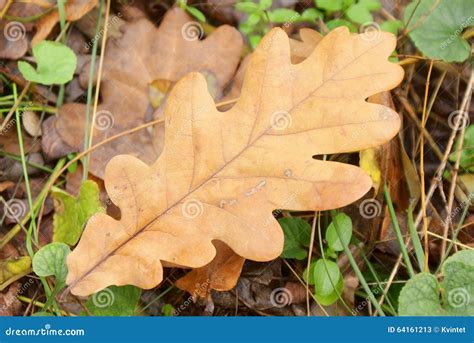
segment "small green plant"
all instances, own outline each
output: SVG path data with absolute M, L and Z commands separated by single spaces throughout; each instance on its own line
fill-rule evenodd
M 86 180 L 81 186 L 78 197 L 74 197 L 61 189 L 54 187 L 52 194 L 54 200 L 55 210 L 53 218 L 53 241 L 66 243 L 71 246 L 75 245 L 78 241 L 81 235 L 87 221 L 93 214 L 105 211 L 100 202 L 99 195 L 99 187 L 93 180 Z
M 441 59 L 448 62 L 462 62 L 469 58 L 471 49 L 467 39 L 474 36 L 474 8 L 472 0 L 416 0 L 409 4 L 406 8 L 404 16 L 404 20 L 411 39 L 419 50 L 425 55 L 430 58 L 437 59 Z
M 338 253 L 344 250 L 344 245 L 349 244 L 352 236 L 352 222 L 349 216 L 343 213 L 338 213 L 333 221 L 327 228 L 325 237 L 327 245 L 325 250 L 322 255 L 322 258 L 312 261 L 308 269 L 305 270 L 302 278 L 315 288 L 315 298 L 323 305 L 330 305 L 336 302 L 340 297 L 344 287 L 343 276 L 337 264 Z M 336 225 L 336 221 L 339 231 L 339 235 L 336 229 Z M 285 242 L 287 236 L 285 234 Z
M 269 30 L 271 24 L 289 24 L 299 22 L 313 22 L 319 18 L 322 18 L 322 13 L 314 8 L 309 8 L 300 13 L 294 10 L 286 8 L 278 8 L 271 11 L 272 0 L 263 0 L 258 3 L 253 2 L 250 0 L 241 0 L 235 4 L 235 8 L 239 11 L 247 14 L 247 18 L 240 23 L 239 30 L 246 35 L 252 48 L 256 47 L 265 33 Z
M 46 85 L 56 84 L 61 85 L 67 83 L 72 79 L 77 63 L 77 59 L 73 51 L 68 47 L 60 43 L 49 41 L 44 41 L 35 45 L 32 51 L 36 61 L 37 67 L 36 69 L 28 63 L 23 61 L 18 61 L 18 67 L 21 73 L 26 80 Z
M 63 243 L 55 242 L 44 246 L 35 253 L 32 260 L 33 271 L 41 278 L 47 297 L 47 301 L 42 309 L 45 311 L 52 305 L 54 306 L 57 313 L 59 313 L 59 309 L 55 300 L 55 296 L 66 286 L 66 279 L 68 271 L 66 263 L 66 259 L 70 252 L 69 246 Z M 55 284 L 53 290 L 50 289 L 44 277 L 55 276 Z
M 281 255 L 281 258 L 302 260 L 307 258 L 308 252 L 308 248 L 310 244 L 311 230 L 311 226 L 304 220 L 300 218 L 290 217 L 285 217 L 278 220 L 282 229 L 284 233 L 285 238 L 283 251 Z
M 137 308 L 141 293 L 141 289 L 137 287 L 128 285 L 129 286 L 111 286 L 94 294 L 87 300 L 86 307 L 91 316 L 132 316 L 137 315 Z M 84 311 L 81 315 L 85 315 Z
M 187 0 L 179 0 L 178 3 L 179 7 L 183 10 L 187 12 L 195 18 L 202 22 L 206 22 L 206 18 L 204 14 L 198 9 L 195 7 L 191 6 L 187 4 Z
M 463 250 L 446 259 L 442 267 L 442 282 L 439 282 L 436 276 L 425 272 L 418 274 L 410 279 L 401 291 L 399 299 L 399 315 L 404 316 L 430 316 L 434 315 L 443 316 L 449 315 L 458 316 L 474 316 L 474 251 L 470 250 Z
M 340 26 L 347 26 L 352 32 L 356 32 L 367 26 L 375 26 L 376 29 L 379 29 L 397 34 L 398 30 L 403 26 L 402 22 L 398 20 L 388 20 L 383 22 L 379 25 L 374 23 L 374 18 L 372 13 L 381 9 L 381 5 L 380 0 L 315 0 L 316 7 L 325 12 L 325 18 L 330 19 L 324 24 L 331 30 Z
M 170 317 L 174 315 L 175 309 L 171 304 L 166 304 L 162 307 L 161 312 L 164 315 L 162 316 Z
M 323 305 L 330 305 L 337 301 L 342 293 L 344 286 L 342 274 L 336 262 L 337 261 L 338 253 L 344 250 L 344 245 L 349 244 L 352 236 L 352 222 L 350 217 L 343 213 L 339 213 L 331 224 L 327 227 L 326 234 L 326 238 L 327 246 L 320 259 L 314 260 L 311 263 L 309 269 L 305 270 L 303 274 L 303 279 L 311 285 L 314 285 L 315 295 L 316 299 Z M 311 239 L 311 226 L 304 219 L 290 217 L 278 219 L 285 235 L 285 244 L 281 257 L 303 260 L 309 256 L 307 252 Z M 339 228 L 339 235 L 336 229 L 334 221 L 336 221 Z

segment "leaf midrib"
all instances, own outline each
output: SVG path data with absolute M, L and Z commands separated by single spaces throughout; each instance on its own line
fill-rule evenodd
M 251 147 L 257 141 L 262 137 L 267 134 L 268 131 L 272 129 L 271 124 L 268 129 L 264 131 L 248 144 L 237 154 L 230 160 L 209 176 L 194 188 L 172 204 L 164 211 L 156 216 L 141 228 L 131 235 L 122 243 L 105 256 L 100 259 L 97 263 L 68 286 L 68 289 L 72 289 L 80 282 L 95 270 L 99 266 L 129 242 L 138 236 L 163 216 L 167 214 L 168 212 L 179 204 L 190 195 L 199 189 L 208 182 L 212 180 L 216 175 L 238 158 Z M 316 92 L 324 86 L 325 86 L 327 82 L 332 81 L 334 76 L 335 76 L 354 63 L 363 56 L 373 49 L 379 46 L 383 41 L 373 46 L 356 57 L 332 75 L 331 78 L 325 80 L 302 100 L 292 106 L 287 112 L 291 112 L 298 106 L 303 103 Z M 255 118 L 256 122 L 260 116 L 260 112 Z M 259 97 L 259 109 L 260 107 L 261 97 Z M 321 128 L 317 128 L 314 130 L 323 129 Z M 312 54 L 317 49 L 316 47 Z M 339 128 L 341 125 L 337 125 Z

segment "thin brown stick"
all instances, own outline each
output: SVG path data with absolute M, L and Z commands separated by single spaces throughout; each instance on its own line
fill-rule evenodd
M 462 125 L 461 128 L 459 138 L 459 146 L 456 147 L 456 159 L 454 167 L 451 172 L 451 181 L 448 199 L 448 203 L 446 217 L 444 221 L 443 234 L 443 238 L 441 246 L 441 252 L 442 260 L 446 259 L 445 258 L 446 248 L 446 242 L 448 234 L 448 230 L 451 225 L 451 214 L 453 206 L 455 194 L 456 184 L 458 172 L 460 166 L 460 162 L 462 154 L 462 149 L 464 141 L 465 127 L 466 125 Z M 462 122 L 465 124 L 464 119 L 467 123 L 468 118 L 464 118 L 464 113 L 468 114 L 466 110 L 466 112 L 460 112 L 458 118 L 458 122 Z
M 0 132 L 2 132 L 8 123 L 15 112 L 17 107 L 18 107 L 25 96 L 31 84 L 31 82 L 28 82 L 23 89 L 19 96 L 18 96 L 17 100 L 13 106 L 10 110 L 2 123 L 0 127 Z
M 422 130 L 420 137 L 420 170 L 421 192 L 421 202 L 422 214 L 424 233 L 424 251 L 425 249 L 424 271 L 427 272 L 429 271 L 429 253 L 428 230 L 428 225 L 426 215 L 425 173 L 424 172 L 424 138 L 423 131 L 425 130 L 427 117 L 427 108 L 429 91 L 430 81 L 433 65 L 433 61 L 431 61 L 429 67 L 428 74 L 425 87 L 425 93 L 424 97 L 422 118 L 421 122 Z
M 98 105 L 100 88 L 104 58 L 107 39 L 108 27 L 109 27 L 108 23 L 110 11 L 111 0 L 107 0 L 105 18 L 104 22 L 103 35 L 101 47 L 101 53 L 99 62 L 98 75 L 96 85 L 95 95 L 93 107 L 93 113 L 90 124 L 89 132 L 88 145 L 87 145 L 90 150 L 92 144 Z M 86 161 L 85 166 L 84 175 L 87 175 L 87 170 L 89 163 L 89 154 L 85 159 Z
M 309 277 L 311 261 L 313 247 L 314 243 L 316 227 L 316 223 L 318 219 L 319 212 L 315 212 L 313 218 L 311 235 L 307 263 L 307 269 L 306 269 L 308 273 L 306 280 L 306 300 L 307 312 L 307 316 L 310 316 L 310 300 L 308 294 L 309 296 Z

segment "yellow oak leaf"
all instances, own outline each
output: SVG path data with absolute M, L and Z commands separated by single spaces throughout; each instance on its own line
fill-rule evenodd
M 218 111 L 201 74 L 192 72 L 178 82 L 171 92 L 165 108 L 166 135 L 163 152 L 154 164 L 148 165 L 133 156 L 121 155 L 114 157 L 105 168 L 105 186 L 110 198 L 121 210 L 121 219 L 117 220 L 104 214 L 97 214 L 90 219 L 77 247 L 68 257 L 68 285 L 73 294 L 85 296 L 111 285 L 133 285 L 147 289 L 154 287 L 163 279 L 162 263 L 195 268 L 204 266 L 214 258 L 216 251 L 212 241 L 220 240 L 242 257 L 256 261 L 269 261 L 279 256 L 283 247 L 283 232 L 271 212 L 276 209 L 299 210 L 327 210 L 344 206 L 360 198 L 371 188 L 372 181 L 361 169 L 355 166 L 313 158 L 318 155 L 358 151 L 385 143 L 399 131 L 400 121 L 398 114 L 384 106 L 366 102 L 368 96 L 397 87 L 403 77 L 403 69 L 387 60 L 395 47 L 396 39 L 392 34 L 384 33 L 370 39 L 364 35 L 353 35 L 345 28 L 338 28 L 325 36 L 307 59 L 298 64 L 291 64 L 288 36 L 277 27 L 267 34 L 250 58 L 240 98 L 232 108 L 225 112 Z

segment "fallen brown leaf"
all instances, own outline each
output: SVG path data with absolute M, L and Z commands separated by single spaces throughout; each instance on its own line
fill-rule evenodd
M 177 281 L 176 286 L 181 289 L 187 291 L 195 297 L 207 298 L 211 290 L 226 291 L 235 287 L 241 272 L 243 264 L 245 260 L 226 246 L 225 252 L 220 252 L 221 245 L 216 245 L 216 256 L 213 261 L 207 265 L 192 271 Z M 312 53 L 322 37 L 317 31 L 310 29 L 302 29 L 299 33 L 300 40 L 290 39 L 291 59 L 292 63 L 298 63 L 307 58 Z M 224 102 L 239 98 L 245 74 L 249 59 L 251 55 L 247 55 L 242 61 L 236 74 L 232 81 L 232 86 L 225 97 Z M 196 292 L 196 288 L 202 289 L 195 286 L 204 284 L 206 281 L 208 284 L 204 291 Z M 223 283 L 214 282 L 211 280 L 220 280 L 222 279 L 227 281 Z M 228 110 L 231 106 L 221 107 L 220 110 Z
M 156 286 L 162 279 L 162 260 L 181 266 L 196 268 L 206 265 L 214 258 L 216 252 L 212 240 L 221 240 L 242 257 L 257 261 L 269 261 L 279 256 L 283 246 L 283 232 L 271 212 L 278 208 L 319 211 L 342 207 L 361 197 L 371 186 L 371 179 L 357 167 L 340 163 L 317 160 L 311 156 L 356 151 L 385 143 L 397 133 L 400 123 L 398 114 L 383 106 L 365 102 L 368 96 L 394 88 L 403 79 L 403 69 L 387 60 L 397 42 L 393 35 L 384 32 L 370 41 L 365 35 L 353 35 L 345 28 L 338 28 L 324 37 L 308 59 L 297 65 L 291 65 L 288 37 L 281 29 L 275 29 L 265 36 L 249 62 L 241 97 L 232 109 L 224 113 L 217 111 L 203 75 L 191 73 L 177 83 L 167 101 L 165 147 L 158 160 L 151 167 L 133 156 L 119 155 L 110 160 L 106 170 L 105 185 L 111 199 L 122 210 L 119 222 L 102 213 L 91 218 L 77 247 L 68 257 L 68 286 L 75 295 L 88 295 L 111 285 L 131 284 L 146 289 Z M 363 130 L 364 134 L 355 138 L 352 131 Z
M 206 298 L 211 290 L 224 291 L 231 289 L 236 285 L 242 269 L 245 259 L 236 254 L 226 245 L 219 241 L 215 241 L 214 245 L 216 249 L 216 255 L 212 262 L 205 266 L 193 270 L 176 282 L 177 287 L 190 293 L 195 300 L 197 297 Z
M 59 21 L 59 13 L 57 9 L 56 9 L 43 16 L 38 20 L 36 22 L 36 32 L 33 38 L 32 43 L 34 45 L 47 38 L 50 33 L 54 27 Z M 97 5 L 98 0 L 70 0 L 65 3 L 64 9 L 66 16 L 66 20 L 71 21 L 75 21 L 79 19 L 87 13 Z
M 158 29 L 147 19 L 143 18 L 123 25 L 123 36 L 119 39 L 112 39 L 107 45 L 101 87 L 102 102 L 98 108 L 94 134 L 94 143 L 118 133 L 155 119 L 161 112 L 154 109 L 150 102 L 150 93 L 155 80 L 164 80 L 172 84 L 191 71 L 200 71 L 207 74 L 216 85 L 216 89 L 222 89 L 232 77 L 238 64 L 243 43 L 239 32 L 230 26 L 222 26 L 204 40 L 194 39 L 187 31 L 197 27 L 190 17 L 177 8 L 168 11 Z M 99 148 L 90 155 L 90 172 L 103 179 L 105 164 L 113 157 L 119 154 L 130 154 L 138 157 L 147 163 L 153 163 L 161 152 L 163 140 L 162 125 L 157 128 L 139 132 L 125 136 Z M 60 157 L 70 148 L 78 151 L 83 149 L 86 105 L 77 103 L 63 105 L 58 117 L 50 117 L 45 122 L 43 132 L 55 131 L 62 144 L 43 135 L 43 148 L 50 157 Z

